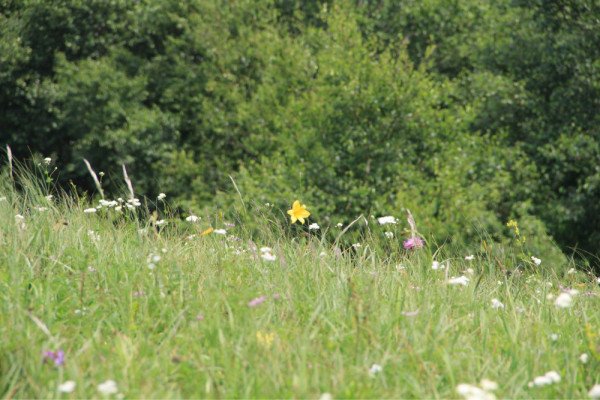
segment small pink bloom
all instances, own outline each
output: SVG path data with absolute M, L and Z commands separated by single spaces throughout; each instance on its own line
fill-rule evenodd
M 254 307 L 260 304 L 266 300 L 266 298 L 265 296 L 261 296 L 250 301 L 247 305 L 249 307 Z
M 410 238 L 404 242 L 403 243 L 404 248 L 408 250 L 413 250 L 416 248 L 422 248 L 424 244 L 424 240 L 420 238 L 416 237 L 418 238 Z
M 195 318 L 199 321 L 200 321 L 204 319 L 204 316 L 203 315 L 199 315 Z

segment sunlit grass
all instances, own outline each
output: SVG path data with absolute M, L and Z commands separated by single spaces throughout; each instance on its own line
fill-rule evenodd
M 600 320 L 597 278 L 583 271 L 569 274 L 570 264 L 551 270 L 544 268 L 544 254 L 539 267 L 528 261 L 521 248 L 498 248 L 483 242 L 471 260 L 467 251 L 434 247 L 432 243 L 411 251 L 403 249 L 398 225 L 379 226 L 376 219 L 358 218 L 364 233 L 360 247 L 341 248 L 319 235 L 323 229 L 337 236 L 345 229 L 320 223 L 320 230 L 290 227 L 284 211 L 247 210 L 258 220 L 259 231 L 208 216 L 193 222 L 167 212 L 165 226 L 155 226 L 156 216 L 147 215 L 143 204 L 118 211 L 57 192 L 48 200 L 50 186 L 34 184 L 34 177 L 22 177 L 16 191 L 6 173 L 0 199 L 0 278 L 0 393 L 7 398 L 99 397 L 156 398 L 204 397 L 227 398 L 318 398 L 328 392 L 335 398 L 457 398 L 459 384 L 479 385 L 484 378 L 499 383 L 494 395 L 500 398 L 584 398 L 600 376 Z M 557 295 L 576 288 L 571 307 L 561 308 L 555 305 Z M 534 380 L 554 370 L 561 380 L 538 388 Z M 64 364 L 44 359 L 44 352 L 64 350 Z M 62 393 L 58 386 L 69 380 L 76 382 L 72 393 Z M 466 285 L 450 285 L 452 278 L 467 277 Z

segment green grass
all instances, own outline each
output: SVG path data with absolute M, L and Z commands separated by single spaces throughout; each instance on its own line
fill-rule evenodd
M 569 264 L 551 270 L 528 262 L 521 249 L 480 243 L 473 261 L 464 260 L 467 250 L 428 247 L 412 252 L 402 250 L 399 225 L 394 240 L 387 239 L 373 220 L 368 223 L 360 248 L 339 249 L 313 233 L 281 223 L 277 213 L 247 209 L 260 229 L 250 231 L 242 224 L 227 228 L 227 235 L 199 234 L 210 227 L 224 228 L 222 217 L 205 217 L 195 225 L 172 217 L 166 227 L 156 230 L 147 219 L 113 211 L 86 214 L 82 210 L 93 205 L 65 195 L 46 200 L 46 192 L 26 179 L 18 193 L 6 179 L 0 194 L 0 244 L 0 393 L 5 398 L 101 398 L 97 385 L 112 378 L 118 384 L 118 393 L 110 396 L 132 398 L 318 398 L 325 392 L 336 398 L 456 398 L 458 383 L 478 384 L 483 377 L 498 382 L 497 398 L 584 398 L 600 374 L 600 317 L 598 296 L 581 294 L 599 291 L 595 277 L 582 271 L 568 275 Z M 557 308 L 547 296 L 561 293 L 559 286 L 580 291 L 571 308 Z M 560 373 L 561 381 L 548 386 L 528 388 L 528 382 L 552 369 Z M 43 364 L 44 351 L 65 351 L 65 365 Z M 449 286 L 447 279 L 465 274 L 471 279 L 467 286 Z M 272 247 L 277 260 L 268 263 L 260 257 L 262 246 Z M 57 385 L 72 379 L 77 385 L 72 394 L 60 393 Z M 450 264 L 450 271 L 431 269 L 432 259 Z M 253 308 L 247 303 L 264 295 L 266 300 Z M 376 375 L 368 371 L 375 362 L 383 367 Z M 504 308 L 491 308 L 493 297 L 504 303 Z M 148 269 L 153 256 L 160 256 L 155 269 Z M 590 356 L 586 365 L 578 359 L 583 352 Z M 342 229 L 331 227 L 331 234 L 338 235 Z

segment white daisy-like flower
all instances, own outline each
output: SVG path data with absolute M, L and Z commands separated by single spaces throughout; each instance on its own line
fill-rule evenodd
M 227 233 L 228 232 L 224 229 L 216 229 L 212 232 L 215 234 L 226 235 Z
M 432 268 L 433 270 L 444 269 L 444 265 L 439 263 L 439 262 L 434 260 L 433 262 L 432 260 Z
M 16 214 L 18 215 L 15 215 L 15 219 L 18 220 L 23 220 L 26 218 L 22 215 L 20 214 Z
M 550 335 L 551 340 L 554 341 L 558 340 L 559 337 L 558 334 L 553 333 L 553 334 Z
M 160 220 L 156 221 L 156 226 L 162 226 L 167 224 L 167 221 L 163 219 L 164 220 Z
M 7 201 L 7 197 L 3 196 L 4 197 L 0 197 L 0 202 Z
M 58 386 L 58 390 L 63 393 L 69 393 L 73 392 L 76 386 L 76 385 L 75 381 L 69 380 L 68 380 Z
M 369 368 L 369 373 L 374 375 L 382 371 L 383 369 L 384 368 L 380 365 L 375 363 Z
M 575 268 L 570 268 L 567 273 L 568 274 L 575 274 L 577 271 L 576 272 Z
M 116 394 L 118 391 L 117 383 L 113 380 L 107 380 L 97 386 L 97 390 L 102 394 L 105 395 Z
M 494 298 L 492 299 L 491 300 L 491 307 L 494 308 L 504 308 L 504 304 L 499 301 L 498 299 Z
M 49 195 L 45 196 L 45 199 L 49 201 L 50 201 L 52 200 L 54 196 L 52 195 Z
M 94 213 L 98 210 L 95 208 L 88 208 L 83 211 L 85 213 Z
M 394 216 L 385 216 L 385 217 L 381 217 L 377 218 L 378 222 L 380 225 L 389 224 L 396 224 L 397 222 Z
M 448 284 L 453 285 L 461 285 L 466 286 L 470 280 L 465 276 L 460 276 L 462 277 L 454 278 L 454 277 L 448 280 Z
M 358 248 L 362 247 L 361 243 L 356 243 L 351 245 L 353 246 L 351 247 Z
M 561 293 L 556 299 L 554 303 L 556 307 L 563 308 L 567 308 L 571 306 L 573 300 L 571 295 L 567 293 Z
M 531 260 L 537 265 L 540 265 L 542 260 L 533 256 L 531 256 Z
M 317 223 L 313 223 L 309 225 L 308 229 L 311 230 L 319 230 L 320 228 L 320 227 Z
M 589 361 L 588 360 L 589 357 L 587 353 L 583 353 L 579 358 L 581 362 L 581 363 L 585 364 Z
M 470 260 L 468 261 L 473 260 L 474 260 L 475 256 L 473 255 L 467 255 L 469 256 L 465 256 L 465 260 Z
M 344 225 L 341 223 L 337 223 L 336 226 L 338 228 L 340 228 Z
M 387 238 L 392 239 L 394 236 L 393 232 L 384 232 L 384 234 Z
M 166 194 L 164 193 L 160 193 L 157 198 L 159 200 L 164 200 L 162 199 L 166 198 Z
M 48 165 L 52 162 L 52 158 L 48 157 L 45 157 L 47 158 L 43 158 L 45 159 L 43 160 L 46 165 Z
M 191 215 L 186 218 L 186 221 L 195 223 L 196 222 L 200 220 L 201 218 L 194 215 Z

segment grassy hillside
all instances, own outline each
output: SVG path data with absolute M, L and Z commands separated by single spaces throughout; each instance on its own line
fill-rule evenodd
M 405 249 L 401 243 L 411 235 L 404 215 L 395 215 L 398 223 L 381 225 L 376 218 L 354 216 L 356 222 L 329 226 L 312 214 L 304 226 L 281 218 L 287 211 L 240 203 L 240 211 L 260 228 L 250 229 L 230 215 L 204 215 L 196 220 L 168 212 L 169 192 L 164 199 L 102 203 L 56 191 L 21 172 L 14 182 L 4 170 L 0 197 L 0 394 L 5 398 L 173 398 L 188 397 L 233 398 L 264 397 L 279 398 L 453 398 L 479 395 L 502 398 L 584 398 L 600 377 L 600 321 L 597 276 L 573 269 L 573 263 L 549 267 L 543 254 L 529 254 L 519 231 L 519 243 L 504 247 L 486 244 L 484 236 L 472 249 L 449 248 L 428 238 L 423 248 Z M 355 246 L 338 247 L 344 236 L 362 232 Z M 150 202 L 167 213 L 159 219 L 144 212 Z M 314 222 L 322 229 L 307 229 Z

